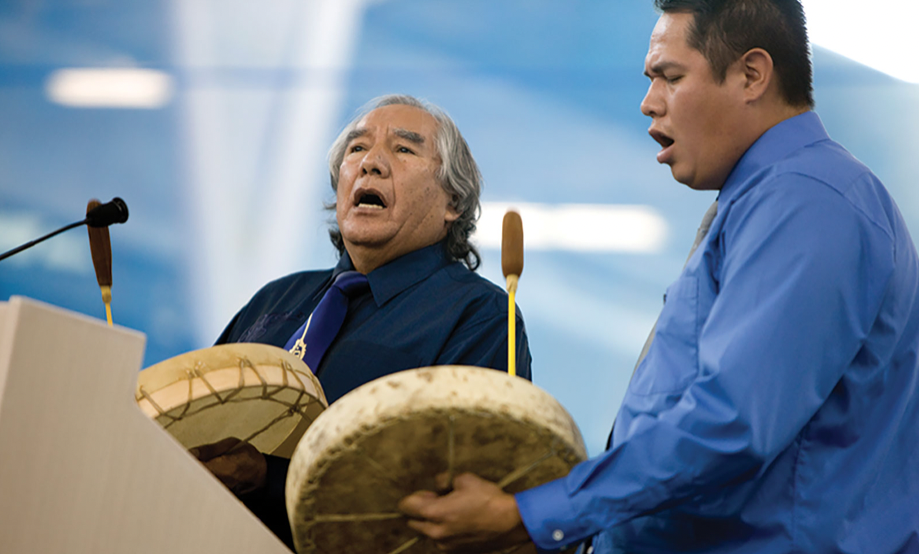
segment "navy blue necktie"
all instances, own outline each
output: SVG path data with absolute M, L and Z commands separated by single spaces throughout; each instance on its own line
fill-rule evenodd
M 293 334 L 284 348 L 302 359 L 315 374 L 324 355 L 338 333 L 347 313 L 349 298 L 364 290 L 369 286 L 366 276 L 356 271 L 344 271 L 337 276 L 306 322 Z

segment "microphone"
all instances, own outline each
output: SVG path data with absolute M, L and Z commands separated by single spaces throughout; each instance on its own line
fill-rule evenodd
M 105 204 L 100 204 L 96 200 L 96 207 L 88 211 L 85 219 L 69 224 L 46 235 L 8 251 L 0 255 L 0 261 L 27 249 L 67 230 L 86 224 L 93 228 L 106 227 L 112 224 L 126 222 L 128 218 L 128 209 L 125 202 L 121 198 L 115 197 L 113 200 Z
M 113 224 L 121 224 L 127 221 L 129 214 L 126 204 L 121 198 L 115 197 L 109 203 L 102 204 L 97 200 L 90 201 L 90 204 L 96 204 L 90 209 L 89 204 L 85 221 L 88 226 L 96 228 L 109 226 Z
M 508 295 L 508 373 L 512 376 L 516 376 L 516 307 L 515 298 L 519 277 L 522 273 L 524 263 L 523 250 L 523 230 L 521 217 L 518 212 L 509 210 L 504 217 L 502 227 L 502 270 L 506 279 Z
M 102 204 L 96 199 L 90 200 L 87 205 L 87 215 L 86 219 L 91 253 L 97 280 L 105 307 L 107 322 L 109 326 L 113 326 L 111 310 L 112 262 L 111 244 L 108 226 L 114 223 L 123 223 L 128 217 L 127 208 L 123 200 L 117 197 L 107 204 Z

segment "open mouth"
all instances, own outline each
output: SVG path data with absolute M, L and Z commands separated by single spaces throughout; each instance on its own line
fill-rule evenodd
M 382 209 L 386 208 L 385 202 L 383 200 L 380 196 L 372 192 L 366 192 L 359 195 L 355 204 L 358 207 L 377 209 Z
M 649 131 L 649 135 L 665 149 L 672 145 L 675 141 L 673 139 L 661 132 L 656 130 Z
M 659 164 L 672 164 L 674 160 L 674 153 L 672 148 L 671 148 L 675 141 L 672 138 L 656 129 L 649 129 L 649 135 L 662 146 L 656 157 Z

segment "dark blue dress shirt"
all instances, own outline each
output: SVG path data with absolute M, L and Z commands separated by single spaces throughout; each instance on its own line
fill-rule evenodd
M 315 370 L 330 403 L 362 384 L 397 371 L 428 366 L 454 364 L 486 367 L 507 371 L 507 295 L 502 289 L 468 269 L 462 263 L 448 260 L 442 244 L 435 244 L 401 257 L 367 274 L 370 290 L 350 300 L 347 316 L 338 335 Z M 238 312 L 216 343 L 255 342 L 283 346 L 308 317 L 338 274 L 355 268 L 346 252 L 334 269 L 296 273 L 270 283 L 262 289 Z M 524 324 L 517 310 L 517 375 L 530 379 L 530 357 Z
M 741 158 L 719 194 L 718 212 L 704 241 L 669 290 L 648 354 L 637 368 L 617 417 L 610 450 L 576 467 L 567 477 L 517 495 L 521 516 L 539 547 L 552 548 L 599 533 L 593 544 L 597 553 L 882 553 L 919 553 L 919 260 L 906 226 L 894 202 L 877 178 L 839 145 L 829 139 L 817 115 L 810 111 L 770 128 Z
M 326 352 L 316 372 L 329 404 L 364 383 L 401 370 L 438 365 L 469 365 L 507 371 L 507 294 L 500 288 L 447 256 L 440 242 L 403 256 L 367 274 L 370 290 L 350 299 L 348 312 L 337 337 Z M 236 315 L 216 343 L 257 342 L 282 347 L 306 320 L 339 273 L 355 268 L 346 252 L 333 270 L 300 272 L 271 282 L 259 291 Z M 288 461 L 269 456 L 268 489 L 242 501 L 293 550 L 292 542 L 284 504 L 284 487 Z M 529 380 L 531 360 L 522 315 L 517 310 L 517 375 Z

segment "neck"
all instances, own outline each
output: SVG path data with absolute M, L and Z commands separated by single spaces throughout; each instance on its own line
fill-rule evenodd
M 383 252 L 378 249 L 364 247 L 353 245 L 346 245 L 346 249 L 353 264 L 355 269 L 362 274 L 366 275 L 395 258 L 387 252 Z
M 758 121 L 760 130 L 759 135 L 761 135 L 773 127 L 793 117 L 797 116 L 810 110 L 809 106 L 796 106 L 788 104 L 780 95 L 777 91 L 773 90 L 763 98 L 763 104 L 759 106 L 758 115 Z
M 744 152 L 765 133 L 775 126 L 791 118 L 807 112 L 811 109 L 806 106 L 792 106 L 782 102 L 776 102 L 771 105 L 752 114 L 748 118 L 748 122 L 754 122 L 754 124 L 748 126 L 749 132 L 744 141 L 738 141 L 746 144 Z
M 806 106 L 791 106 L 784 103 L 773 111 L 769 120 L 767 120 L 768 125 L 767 130 L 784 121 L 802 114 L 810 110 L 810 108 Z

